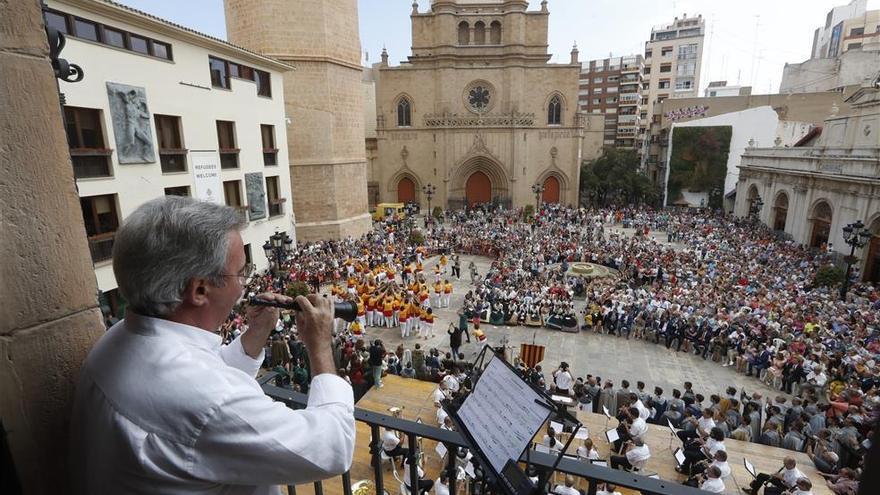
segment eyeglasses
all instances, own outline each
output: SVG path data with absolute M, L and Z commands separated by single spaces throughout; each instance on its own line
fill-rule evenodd
M 251 263 L 247 263 L 239 274 L 221 274 L 221 276 L 226 277 L 238 277 L 239 281 L 242 286 L 246 285 L 249 279 L 253 274 L 255 270 L 255 265 Z

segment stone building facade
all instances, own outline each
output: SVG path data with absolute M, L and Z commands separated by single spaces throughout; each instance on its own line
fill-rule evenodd
M 357 0 L 296 0 L 224 0 L 229 41 L 296 67 L 284 75 L 284 99 L 290 126 L 288 146 L 297 238 L 304 241 L 360 235 L 368 230 L 371 224 L 367 206 L 367 172 L 364 142 L 363 96 Z
M 880 87 L 862 87 L 846 100 L 851 109 L 847 114 L 826 119 L 823 126 L 791 148 L 750 148 L 742 157 L 735 210 L 738 216 L 749 215 L 753 205 L 763 204 L 757 216 L 764 223 L 791 236 L 796 242 L 816 248 L 833 250 L 848 256 L 851 248 L 844 243 L 842 227 L 859 220 L 863 222 L 873 235 L 869 244 L 857 254 L 863 279 L 880 283 Z
M 549 64 L 547 1 L 541 3 L 540 10 L 529 10 L 526 0 L 434 0 L 425 13 L 414 2 L 412 13 L 412 55 L 398 66 L 389 66 L 386 52 L 374 67 L 377 125 L 371 184 L 381 201 L 417 201 L 426 205 L 422 187 L 430 184 L 437 187 L 433 205 L 459 208 L 469 204 L 492 202 L 516 207 L 535 202 L 532 185 L 542 184 L 544 201 L 574 204 L 578 201 L 579 162 L 596 157 L 601 149 L 602 118 L 588 119 L 578 113 L 578 85 L 580 66 L 574 49 L 570 64 Z

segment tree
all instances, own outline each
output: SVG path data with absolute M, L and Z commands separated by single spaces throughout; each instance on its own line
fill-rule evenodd
M 641 204 L 656 205 L 661 197 L 659 189 L 655 187 L 650 179 L 641 172 L 639 159 L 636 153 L 631 150 L 606 149 L 601 157 L 591 162 L 584 162 L 581 169 L 580 200 L 582 205 L 605 207 L 610 203 L 621 204 Z

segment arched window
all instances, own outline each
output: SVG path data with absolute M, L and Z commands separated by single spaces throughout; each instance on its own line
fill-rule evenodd
M 501 23 L 498 21 L 493 21 L 490 25 L 490 44 L 501 44 Z
M 468 22 L 463 21 L 458 24 L 458 45 L 468 45 L 470 41 L 470 28 Z
M 562 107 L 560 98 L 558 95 L 554 95 L 551 99 L 548 106 L 548 125 L 561 125 L 561 107 Z
M 397 107 L 397 123 L 398 127 L 407 127 L 411 126 L 411 105 L 409 101 L 405 96 L 399 100 Z
M 481 45 L 486 43 L 486 34 L 485 25 L 482 21 L 478 21 L 474 27 L 474 44 Z

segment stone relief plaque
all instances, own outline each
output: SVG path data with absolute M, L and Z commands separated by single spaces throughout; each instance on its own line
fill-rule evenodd
M 265 189 L 265 185 L 262 172 L 245 173 L 245 185 L 248 204 L 248 209 L 249 219 L 250 221 L 266 218 L 267 214 L 266 198 Z
M 115 137 L 117 156 L 120 164 L 152 163 L 156 161 L 151 123 L 151 119 L 144 88 L 108 82 L 106 84 L 113 129 Z

